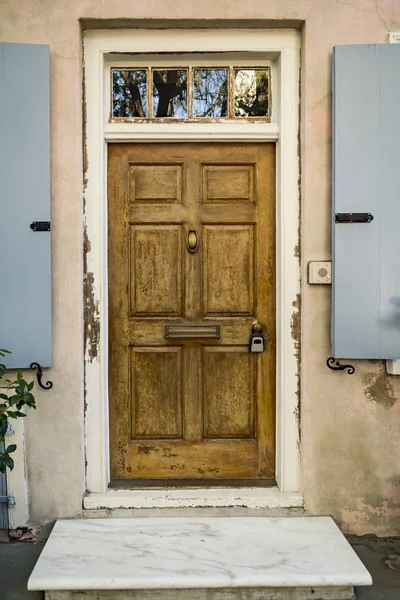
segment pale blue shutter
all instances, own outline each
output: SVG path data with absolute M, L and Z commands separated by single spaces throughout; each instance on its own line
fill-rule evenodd
M 50 221 L 50 114 L 49 91 L 49 47 L 44 45 L 0 43 L 0 248 L 0 347 L 13 351 L 6 361 L 9 368 L 28 367 L 33 360 L 44 366 L 52 366 L 51 322 L 51 247 L 50 232 L 35 232 L 29 227 L 33 221 Z
M 400 45 L 383 45 L 336 46 L 333 55 L 333 283 L 332 336 L 333 355 L 337 358 L 400 358 Z M 369 223 L 335 223 L 335 213 L 371 213 L 374 219 Z

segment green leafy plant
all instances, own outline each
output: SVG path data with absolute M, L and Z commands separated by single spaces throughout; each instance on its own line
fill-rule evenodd
M 31 408 L 36 409 L 35 399 L 31 391 L 34 386 L 34 382 L 26 382 L 21 371 L 17 371 L 17 378 L 13 381 L 6 379 L 4 381 L 5 385 L 0 384 L 5 389 L 6 393 L 0 393 L 0 442 L 4 442 L 6 432 L 8 427 L 9 419 L 16 419 L 27 416 L 22 410 L 25 406 Z M 15 465 L 13 459 L 10 455 L 18 448 L 14 443 L 6 447 L 4 451 L 0 451 L 0 473 L 5 473 L 7 466 L 11 471 Z M 0 362 L 0 381 L 3 379 L 6 371 L 6 365 Z M 10 352 L 4 349 L 0 349 L 0 356 L 2 360 Z

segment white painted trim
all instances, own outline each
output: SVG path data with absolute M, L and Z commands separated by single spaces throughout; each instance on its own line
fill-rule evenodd
M 300 168 L 298 151 L 300 55 L 297 49 L 283 49 L 280 55 L 280 71 L 281 83 L 280 96 L 280 138 L 277 144 L 276 175 L 277 213 L 276 217 L 277 253 L 277 286 L 276 295 L 277 321 L 276 426 L 277 443 L 276 448 L 276 481 L 281 491 L 290 492 L 298 492 L 301 486 L 299 425 L 298 390 L 299 364 L 297 358 L 300 343 L 294 340 L 292 330 L 294 314 L 299 312 L 300 284 L 299 253 L 294 250 L 300 245 L 299 234 L 299 178 Z
M 8 509 L 9 529 L 15 529 L 18 527 L 26 527 L 28 524 L 28 510 L 27 487 L 26 473 L 25 452 L 24 419 L 18 419 L 16 420 L 11 420 L 12 432 L 10 435 L 6 435 L 5 440 L 6 447 L 11 444 L 16 444 L 17 448 L 15 452 L 12 456 L 14 461 L 14 468 L 11 472 L 9 469 L 6 474 L 7 482 L 7 494 L 12 496 L 15 502 L 14 506 Z
M 400 32 L 391 32 L 389 35 L 389 43 L 400 43 Z
M 302 507 L 303 502 L 301 494 L 295 493 L 281 493 L 278 488 L 261 489 L 257 488 L 243 488 L 187 489 L 156 490 L 109 490 L 103 494 L 90 494 L 84 498 L 84 509 L 97 509 L 106 508 L 110 509 L 127 508 L 141 509 L 146 508 L 178 508 L 222 507 L 271 508 L 283 508 Z
M 248 52 L 275 53 L 275 58 L 284 49 L 300 49 L 301 43 L 300 33 L 293 29 L 198 29 L 168 29 L 158 30 L 144 29 L 96 30 L 84 31 L 85 56 L 87 57 L 87 50 L 96 50 L 104 55 L 116 53 L 147 53 L 153 55 L 160 52 L 176 52 L 189 54 L 195 52 L 207 53 L 216 52 Z
M 263 139 L 279 139 L 277 146 L 277 343 L 277 453 L 276 476 L 279 489 L 275 494 L 295 493 L 293 501 L 300 489 L 299 429 L 297 419 L 297 375 L 296 344 L 292 337 L 292 319 L 300 288 L 300 271 L 295 249 L 298 243 L 299 199 L 298 114 L 299 94 L 300 38 L 299 32 L 292 30 L 134 30 L 90 30 L 84 33 L 84 48 L 87 118 L 87 146 L 88 168 L 85 175 L 86 187 L 84 192 L 85 210 L 84 220 L 91 249 L 87 256 L 87 269 L 93 276 L 92 292 L 100 327 L 99 350 L 96 357 L 85 355 L 86 415 L 85 424 L 87 471 L 86 488 L 89 494 L 84 503 L 96 502 L 95 497 L 112 498 L 127 498 L 142 498 L 144 491 L 107 491 L 109 480 L 107 353 L 107 309 L 106 146 L 107 140 L 136 140 L 200 140 L 200 128 L 190 134 L 190 124 L 185 125 L 185 132 L 171 122 L 162 137 L 162 125 L 145 125 L 149 133 L 145 135 L 133 130 L 136 124 L 106 124 L 107 92 L 105 82 L 105 61 L 111 52 L 147 52 L 153 54 L 159 52 L 262 52 L 274 57 L 275 80 L 278 92 L 274 100 L 273 124 L 253 124 L 254 133 L 249 134 L 249 124 L 243 123 L 243 136 L 232 129 L 233 123 L 221 124 L 221 130 L 212 140 L 229 139 L 257 139 L 258 134 Z M 245 488 L 240 491 L 241 501 L 252 494 Z M 263 490 L 264 497 L 268 498 L 268 490 Z M 204 499 L 208 492 L 204 489 Z
M 216 141 L 220 142 L 227 141 L 241 141 L 245 142 L 258 141 L 277 141 L 279 137 L 279 125 L 275 123 L 267 123 L 257 126 L 244 124 L 224 123 L 207 124 L 195 123 L 186 123 L 150 124 L 142 123 L 138 124 L 132 123 L 109 123 L 105 126 L 104 133 L 106 142 L 130 142 L 134 139 L 143 142 L 154 142 L 197 141 Z

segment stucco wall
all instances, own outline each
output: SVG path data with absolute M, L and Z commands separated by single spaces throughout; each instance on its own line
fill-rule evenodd
M 302 309 L 301 332 L 301 448 L 305 507 L 313 513 L 330 514 L 350 533 L 400 534 L 400 377 L 386 377 L 384 364 L 376 361 L 356 362 L 357 372 L 354 376 L 329 371 L 324 363 L 330 354 L 330 287 L 308 286 L 306 282 L 307 261 L 330 259 L 331 164 L 331 49 L 336 44 L 385 43 L 389 31 L 400 31 L 400 3 L 396 0 L 293 0 L 266 2 L 259 0 L 238 1 L 188 0 L 184 2 L 123 0 L 0 0 L 0 41 L 51 44 L 51 114 L 54 366 L 50 377 L 55 384 L 51 393 L 38 393 L 38 409 L 26 422 L 30 517 L 31 526 L 41 525 L 56 518 L 76 515 L 81 512 L 84 481 L 83 419 L 84 403 L 83 351 L 82 133 L 81 66 L 81 31 L 79 19 L 252 19 L 287 20 L 302 21 L 301 149 L 301 213 Z

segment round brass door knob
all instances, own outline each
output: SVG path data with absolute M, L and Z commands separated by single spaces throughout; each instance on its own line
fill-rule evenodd
M 190 230 L 188 233 L 187 242 L 187 246 L 189 251 L 193 253 L 198 249 L 198 239 L 197 232 L 194 230 Z

